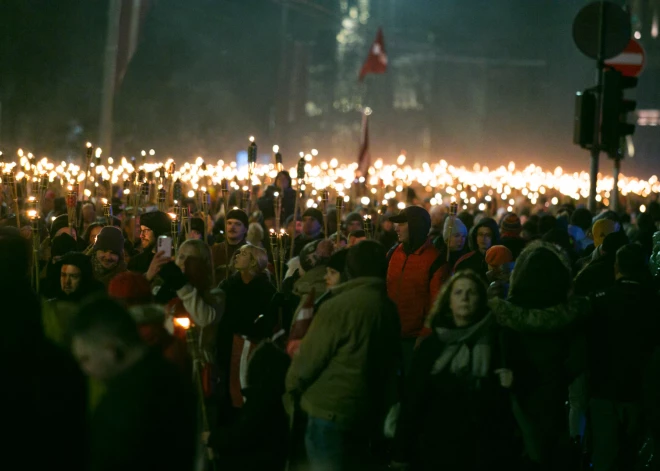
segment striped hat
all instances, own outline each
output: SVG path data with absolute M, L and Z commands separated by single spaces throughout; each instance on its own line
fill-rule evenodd
M 500 229 L 502 237 L 518 237 L 520 234 L 522 229 L 522 225 L 519 217 L 514 213 L 508 212 L 510 213 L 505 214 L 500 223 Z

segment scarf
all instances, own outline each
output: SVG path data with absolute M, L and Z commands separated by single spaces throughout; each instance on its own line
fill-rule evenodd
M 439 327 L 434 330 L 436 334 L 445 346 L 441 354 L 432 367 L 431 374 L 436 375 L 444 371 L 449 367 L 450 373 L 458 375 L 471 375 L 478 378 L 483 378 L 488 375 L 491 361 L 491 349 L 489 332 L 494 323 L 494 317 L 490 313 L 480 321 L 470 326 L 462 328 L 453 328 Z
M 127 266 L 122 256 L 115 267 L 111 269 L 105 269 L 97 259 L 94 253 L 91 257 L 92 262 L 93 270 L 95 278 L 103 284 L 107 288 L 110 282 L 114 276 L 127 270 Z

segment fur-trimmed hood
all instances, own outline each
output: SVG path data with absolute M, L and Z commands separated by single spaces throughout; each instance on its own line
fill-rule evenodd
M 520 307 L 506 300 L 496 298 L 489 300 L 489 306 L 499 324 L 522 333 L 552 333 L 560 331 L 586 318 L 591 313 L 591 304 L 589 298 L 573 297 L 568 302 L 545 308 L 528 308 Z

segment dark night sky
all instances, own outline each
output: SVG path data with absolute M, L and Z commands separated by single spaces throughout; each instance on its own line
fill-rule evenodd
M 515 160 L 521 164 L 532 162 L 551 168 L 560 165 L 572 170 L 588 169 L 588 154 L 572 144 L 573 95 L 577 90 L 591 85 L 593 63 L 576 50 L 571 38 L 571 20 L 585 2 L 568 0 L 360 0 L 348 0 L 348 5 L 370 4 L 370 19 L 357 30 L 360 42 L 350 48 L 343 62 L 338 59 L 336 38 L 346 14 L 340 10 L 339 0 L 307 0 L 316 5 L 293 9 L 289 19 L 289 58 L 293 57 L 293 40 L 307 53 L 309 77 L 294 93 L 283 93 L 278 77 L 281 39 L 280 6 L 275 0 L 152 0 L 136 54 L 116 96 L 114 153 L 134 154 L 144 147 L 183 158 L 202 154 L 232 158 L 252 133 L 258 136 L 264 152 L 274 143 L 280 102 L 302 97 L 302 103 L 314 103 L 324 113 L 311 117 L 299 114 L 283 130 L 280 139 L 287 157 L 312 144 L 327 156 L 353 157 L 350 150 L 357 148 L 359 113 L 340 113 L 332 104 L 346 97 L 363 96 L 375 110 L 371 130 L 374 155 L 394 159 L 401 148 L 422 160 L 432 156 L 471 166 L 475 161 L 493 165 Z M 87 140 L 97 140 L 107 2 L 78 0 L 3 0 L 0 4 L 0 99 L 2 103 L 1 147 L 5 152 L 20 145 L 40 153 L 65 157 Z M 365 86 L 356 85 L 357 70 L 378 27 L 383 26 L 392 67 L 386 76 L 369 77 Z M 624 164 L 623 171 L 645 177 L 658 172 L 658 128 L 645 128 L 636 133 L 643 154 Z M 639 108 L 658 108 L 660 98 L 653 84 L 658 75 L 657 64 L 642 76 L 639 87 Z M 393 107 L 393 97 L 414 93 L 419 106 L 416 110 Z M 540 67 L 511 66 L 512 59 L 542 62 Z M 487 66 L 462 61 L 484 60 Z M 295 60 L 286 71 L 295 69 Z

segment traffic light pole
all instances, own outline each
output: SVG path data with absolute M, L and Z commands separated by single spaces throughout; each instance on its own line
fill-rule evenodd
M 604 41 L 606 33 L 605 17 L 604 12 L 604 2 L 600 3 L 599 25 L 597 67 L 596 90 L 596 111 L 594 119 L 594 130 L 593 147 L 591 148 L 590 171 L 590 187 L 588 203 L 588 208 L 593 214 L 596 210 L 596 204 L 597 184 L 599 167 L 601 123 L 603 87 L 604 53 Z
M 609 206 L 611 210 L 618 213 L 619 209 L 619 199 L 618 182 L 621 164 L 621 158 L 614 158 L 613 177 L 613 187 L 610 196 L 610 206 Z

